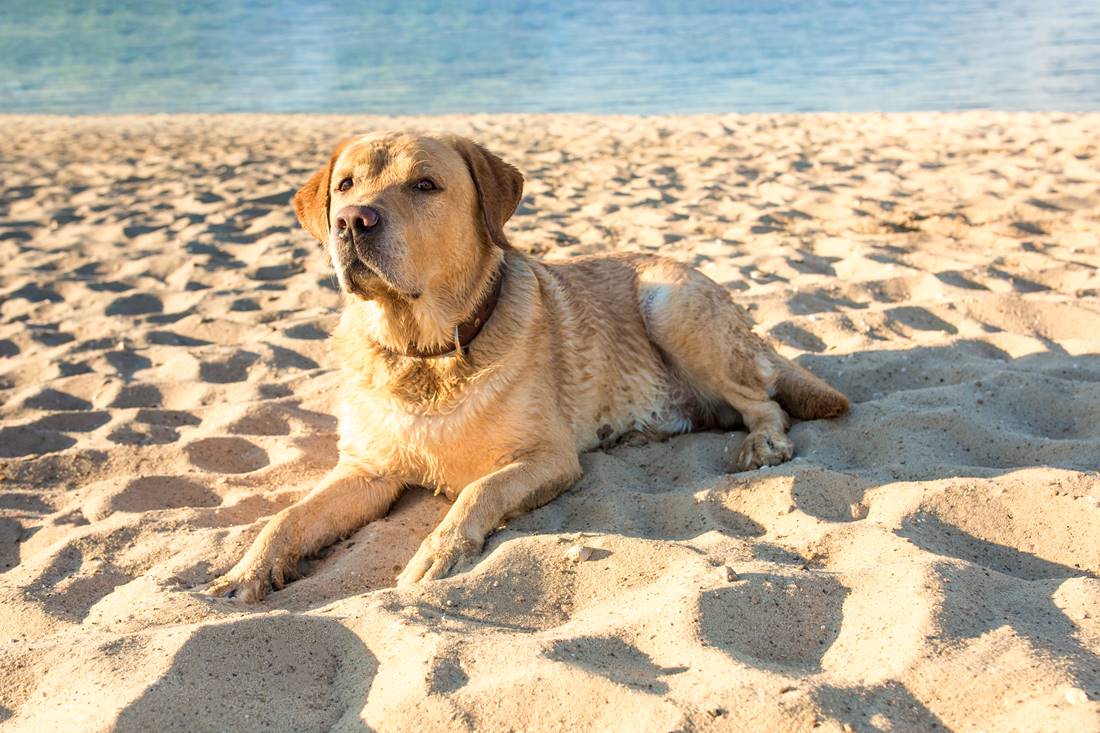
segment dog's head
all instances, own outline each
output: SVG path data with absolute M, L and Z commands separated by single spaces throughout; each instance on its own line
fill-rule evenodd
M 416 301 L 425 292 L 472 279 L 490 258 L 493 248 L 509 248 L 502 228 L 522 198 L 523 176 L 513 167 L 475 143 L 456 136 L 422 135 L 390 132 L 350 138 L 339 144 L 327 165 L 313 175 L 292 199 L 300 223 L 327 248 L 343 290 L 361 298 L 397 297 Z

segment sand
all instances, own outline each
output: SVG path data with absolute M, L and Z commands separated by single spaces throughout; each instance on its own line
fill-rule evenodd
M 421 119 L 266 117 L 0 118 L 0 420 L 0 729 L 15 731 L 823 730 L 1100 731 L 1100 115 L 965 113 L 961 114 L 627 118 L 481 116 Z M 694 264 L 733 292 L 781 349 L 843 389 L 855 402 L 847 418 L 794 425 L 797 459 L 782 466 L 727 476 L 718 469 L 727 436 L 712 432 L 585 455 L 585 477 L 568 493 L 495 533 L 472 572 L 398 591 L 392 580 L 448 504 L 423 490 L 410 490 L 391 514 L 311 560 L 308 576 L 251 608 L 196 592 L 237 560 L 267 518 L 313 486 L 335 459 L 334 360 L 325 345 L 340 303 L 325 256 L 296 224 L 287 200 L 345 132 L 413 124 L 474 135 L 527 173 L 527 197 L 508 228 L 516 246 L 549 257 L 618 250 L 656 251 Z M 576 544 L 594 549 L 584 562 L 566 557 Z

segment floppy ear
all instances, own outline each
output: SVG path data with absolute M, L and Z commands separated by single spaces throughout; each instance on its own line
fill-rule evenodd
M 518 170 L 478 144 L 466 139 L 457 137 L 452 139 L 452 143 L 466 162 L 478 196 L 481 214 L 489 241 L 502 249 L 511 249 L 510 245 L 503 231 L 503 226 L 515 211 L 523 195 L 523 176 Z
M 329 227 L 330 180 L 335 161 L 352 138 L 347 138 L 339 143 L 325 166 L 313 174 L 307 182 L 295 195 L 292 200 L 297 217 L 302 227 L 323 244 L 328 240 Z

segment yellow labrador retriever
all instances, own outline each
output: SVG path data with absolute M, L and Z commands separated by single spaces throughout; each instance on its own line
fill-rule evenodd
M 687 266 L 654 256 L 618 254 L 544 263 L 509 247 L 503 228 L 522 198 L 522 174 L 474 142 L 458 137 L 394 132 L 356 137 L 342 142 L 329 161 L 293 198 L 298 219 L 326 248 L 347 301 L 333 338 L 344 370 L 339 406 L 339 462 L 316 489 L 272 518 L 237 564 L 208 590 L 254 602 L 295 576 L 299 559 L 385 515 L 406 485 L 422 485 L 443 492 L 454 504 L 398 577 L 399 585 L 442 577 L 476 557 L 488 535 L 506 519 L 549 502 L 581 476 L 578 453 L 633 437 L 658 438 L 701 428 L 747 427 L 747 438 L 728 449 L 728 470 L 746 470 L 790 460 L 794 447 L 786 433 L 787 413 L 803 420 L 836 416 L 848 410 L 846 396 L 780 355 L 753 332 L 750 319 L 722 287 Z

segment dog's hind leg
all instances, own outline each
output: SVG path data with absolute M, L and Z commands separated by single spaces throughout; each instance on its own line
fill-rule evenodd
M 837 414 L 847 408 L 847 400 L 828 385 L 775 353 L 771 346 L 753 332 L 751 320 L 722 287 L 689 267 L 659 259 L 638 270 L 638 301 L 650 337 L 674 369 L 687 381 L 703 401 L 724 401 L 740 413 L 749 433 L 735 453 L 729 449 L 728 470 L 745 470 L 785 462 L 794 456 L 794 445 L 786 433 L 787 415 L 779 405 L 788 397 L 797 417 L 816 417 Z M 839 398 L 829 402 L 829 392 Z

